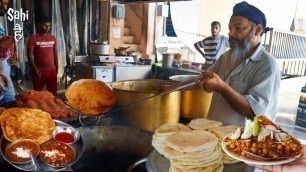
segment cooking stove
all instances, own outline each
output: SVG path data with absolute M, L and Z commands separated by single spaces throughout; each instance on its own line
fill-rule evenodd
M 103 81 L 103 82 L 108 83 L 116 81 L 135 79 L 146 79 L 150 78 L 151 74 L 151 70 L 152 66 L 150 65 L 139 64 L 135 64 L 134 59 L 132 56 L 102 56 L 92 55 L 91 59 L 95 59 L 94 61 L 100 63 L 94 63 L 91 65 L 86 65 L 82 63 L 77 63 L 78 65 L 77 69 L 78 73 L 78 78 L 92 78 Z
M 134 57 L 130 56 L 99 56 L 99 59 L 102 64 L 102 68 L 107 65 L 115 67 L 114 68 L 113 73 L 114 77 L 114 81 L 126 80 L 133 79 L 141 79 L 150 78 L 151 70 L 151 65 L 143 65 L 135 64 Z M 109 77 L 102 78 L 97 75 L 96 76 L 96 79 L 104 80 Z M 104 72 L 105 74 L 105 69 L 103 69 L 100 73 Z M 96 74 L 99 73 L 100 72 L 96 72 Z
M 121 64 L 130 63 L 134 63 L 134 58 L 131 56 L 99 56 L 100 63 L 101 62 L 115 62 Z

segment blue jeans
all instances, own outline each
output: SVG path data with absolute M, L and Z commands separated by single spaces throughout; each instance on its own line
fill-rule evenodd
M 16 94 L 14 88 L 13 83 L 11 79 L 10 74 L 11 67 L 7 60 L 2 60 L 2 71 L 4 74 L 9 80 L 9 84 L 8 91 L 2 96 L 4 97 L 0 97 L 1 101 L 0 99 L 0 104 L 2 104 L 8 102 L 13 101 L 15 100 L 15 96 Z

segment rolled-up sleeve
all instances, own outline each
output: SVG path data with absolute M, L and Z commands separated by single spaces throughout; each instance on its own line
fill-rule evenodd
M 277 105 L 278 93 L 280 85 L 280 74 L 276 68 L 278 67 L 273 64 L 260 71 L 262 75 L 257 75 L 257 77 L 253 78 L 250 89 L 246 95 L 246 98 L 250 105 L 255 115 L 260 115 L 265 114 L 273 116 L 275 116 L 277 111 Z

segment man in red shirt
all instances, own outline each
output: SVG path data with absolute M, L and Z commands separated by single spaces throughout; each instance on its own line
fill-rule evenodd
M 45 85 L 46 85 L 47 90 L 56 96 L 57 94 L 57 77 L 58 65 L 57 46 L 56 39 L 53 35 L 49 34 L 51 24 L 49 19 L 41 19 L 38 24 L 38 33 L 31 36 L 28 41 L 27 50 L 27 56 L 29 61 L 32 68 L 32 72 L 33 88 L 34 90 L 38 91 L 42 90 Z

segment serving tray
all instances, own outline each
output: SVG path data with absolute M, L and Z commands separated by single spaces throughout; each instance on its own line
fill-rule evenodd
M 4 136 L 2 136 L 0 142 L 0 152 L 2 155 L 4 160 L 16 168 L 20 170 L 28 171 L 32 171 L 33 166 L 32 168 L 31 162 L 30 162 L 23 164 L 19 164 L 13 163 L 8 160 L 4 154 L 5 149 L 11 142 L 5 139 Z M 70 145 L 74 150 L 76 154 L 75 157 L 75 159 L 73 163 L 69 164 L 70 166 L 77 162 L 79 160 L 83 153 L 84 149 L 84 147 L 82 135 L 81 135 L 79 140 L 76 142 Z M 37 161 L 40 167 L 40 170 L 43 171 L 58 171 L 65 170 L 65 167 L 54 167 L 50 166 L 44 162 L 43 161 L 40 157 L 39 154 L 36 158 Z M 69 125 L 68 124 L 58 120 L 54 120 L 56 126 L 68 126 L 73 127 Z

